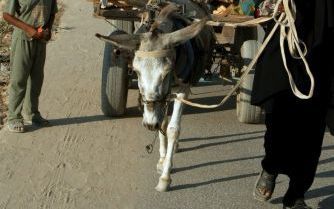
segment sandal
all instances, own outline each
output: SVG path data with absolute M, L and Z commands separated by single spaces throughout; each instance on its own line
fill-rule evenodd
M 253 193 L 254 199 L 264 202 L 270 200 L 274 191 L 277 175 L 270 174 L 264 170 L 263 169 L 261 173 L 260 173 L 255 185 Z
M 297 199 L 293 204 L 287 203 L 285 203 L 284 199 L 283 201 L 283 209 L 312 209 L 312 208 L 308 206 L 305 202 L 303 198 L 299 198 L 301 199 Z
M 29 125 L 35 125 L 43 127 L 43 126 L 47 126 L 51 123 L 49 121 L 41 116 L 37 116 L 35 117 L 34 117 L 30 120 L 25 120 L 25 123 Z
M 10 132 L 19 133 L 23 133 L 25 132 L 24 125 L 22 121 L 12 121 L 7 123 L 7 127 Z

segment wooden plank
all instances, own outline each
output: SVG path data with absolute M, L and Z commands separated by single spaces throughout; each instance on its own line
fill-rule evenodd
M 140 20 L 140 12 L 137 10 L 129 10 L 117 9 L 103 10 L 101 9 L 97 15 L 103 17 L 107 19 L 124 20 Z
M 108 0 L 109 3 L 111 3 L 116 6 L 125 7 L 137 7 L 141 8 L 145 7 L 145 6 L 148 1 L 149 0 Z M 100 0 L 93 0 L 95 4 L 99 4 Z
M 103 18 L 110 19 L 119 20 L 136 21 L 141 19 L 141 15 L 140 17 L 141 12 L 138 10 L 131 7 L 110 7 L 105 9 L 101 9 L 99 4 L 99 0 L 94 0 L 94 16 L 98 18 Z
M 235 29 L 234 27 L 224 26 L 221 33 L 217 33 L 215 34 L 217 39 L 217 42 L 221 44 L 232 44 L 234 43 Z
M 222 22 L 237 23 L 241 23 L 247 21 L 252 20 L 255 18 L 251 16 L 239 15 L 230 15 L 226 16 L 212 15 L 211 18 L 212 16 L 212 21 L 217 22 Z

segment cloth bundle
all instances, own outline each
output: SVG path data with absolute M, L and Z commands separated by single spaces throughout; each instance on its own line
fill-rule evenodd
M 253 16 L 255 11 L 255 1 L 253 0 L 240 0 L 239 3 L 239 5 L 244 15 Z
M 277 0 L 266 0 L 264 1 L 263 1 L 259 4 L 256 16 L 271 16 L 273 14 L 275 7 L 277 3 Z

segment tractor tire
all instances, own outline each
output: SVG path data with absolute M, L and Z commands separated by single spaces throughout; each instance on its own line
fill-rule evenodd
M 241 84 L 237 98 L 236 104 L 237 116 L 239 122 L 252 124 L 256 124 L 261 122 L 262 111 L 261 108 L 253 105 L 251 105 L 251 95 L 254 77 L 254 70 L 247 75 L 245 79 Z M 241 48 L 241 55 L 244 60 L 245 60 L 245 64 L 248 64 L 251 59 L 255 56 L 258 50 L 259 46 L 258 42 L 255 40 L 249 40 L 244 42 Z
M 128 71 L 128 63 L 126 59 L 121 55 L 123 54 L 117 55 L 114 52 L 115 47 L 108 43 L 105 44 L 103 63 L 102 70 L 101 95 L 101 109 L 104 115 L 110 117 L 118 117 L 124 115 L 126 111 L 126 107 L 127 99 L 129 78 Z M 122 34 L 129 33 L 133 33 L 133 22 L 114 20 L 113 24 L 122 30 L 115 29 L 110 35 Z

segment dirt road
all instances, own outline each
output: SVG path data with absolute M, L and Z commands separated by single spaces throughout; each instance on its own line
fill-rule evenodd
M 102 20 L 94 19 L 91 15 L 91 4 L 85 1 L 65 0 L 66 10 L 62 20 L 61 29 L 56 41 L 49 44 L 45 81 L 41 98 L 41 111 L 54 126 L 41 129 L 29 127 L 29 132 L 22 134 L 11 134 L 5 129 L 0 131 L 0 209 L 75 209 L 179 209 L 184 208 L 201 209 L 205 208 L 266 209 L 278 209 L 282 193 L 287 184 L 286 178 L 280 177 L 272 204 L 265 204 L 254 201 L 251 194 L 254 182 L 258 173 L 260 160 L 263 155 L 262 142 L 264 131 L 264 125 L 247 125 L 236 122 L 234 102 L 230 102 L 223 110 L 205 111 L 188 108 L 184 116 L 181 137 L 181 152 L 175 155 L 172 187 L 172 191 L 165 193 L 157 193 L 154 189 L 158 179 L 155 169 L 158 158 L 157 146 L 151 156 L 146 153 L 144 147 L 152 140 L 154 133 L 146 131 L 141 125 L 141 117 L 136 107 L 136 90 L 129 92 L 128 117 L 111 119 L 102 116 L 100 109 L 100 73 L 102 59 L 103 43 L 93 37 L 96 32 L 107 34 L 111 27 Z M 311 205 L 326 209 L 332 209 L 334 204 L 334 151 L 333 138 L 326 134 L 326 141 L 316 181 L 308 196 Z M 197 101 L 206 102 L 217 101 L 215 95 L 221 95 L 224 89 L 222 86 L 196 87 L 194 92 L 205 92 L 197 96 Z

